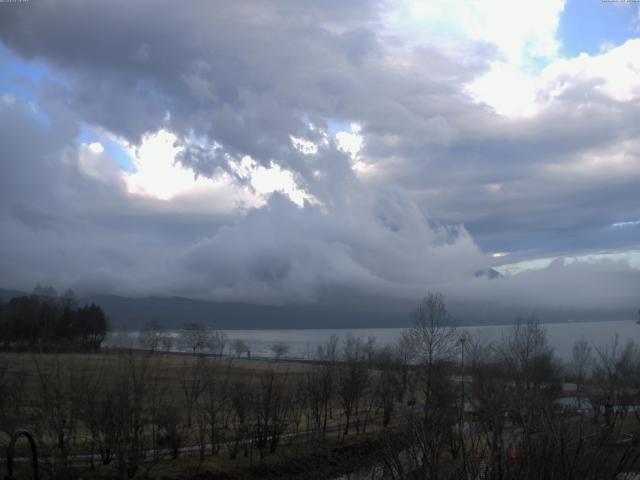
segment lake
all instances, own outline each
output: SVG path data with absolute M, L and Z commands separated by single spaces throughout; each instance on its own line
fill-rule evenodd
M 288 358 L 313 358 L 319 344 L 326 342 L 333 334 L 343 339 L 349 334 L 366 338 L 374 335 L 377 345 L 386 345 L 395 343 L 405 329 L 401 328 L 373 328 L 369 329 L 300 329 L 278 330 L 225 330 L 229 340 L 243 339 L 254 357 L 273 357 L 270 346 L 277 342 L 284 342 L 289 348 Z M 574 343 L 582 338 L 594 346 L 598 347 L 610 344 L 617 333 L 622 344 L 631 338 L 640 344 L 640 326 L 633 321 L 603 321 L 601 322 L 580 322 L 541 324 L 547 333 L 547 337 L 557 356 L 565 360 L 570 359 Z M 475 337 L 487 342 L 499 341 L 512 325 L 493 325 L 491 326 L 474 326 L 458 327 Z M 137 332 L 124 334 L 120 333 L 110 335 L 105 342 L 105 346 L 116 346 L 135 342 Z M 172 332 L 176 337 L 178 332 Z

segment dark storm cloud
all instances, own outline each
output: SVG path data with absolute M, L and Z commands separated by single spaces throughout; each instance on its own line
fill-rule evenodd
M 94 177 L 82 163 L 92 159 L 86 147 L 72 148 L 66 131 L 42 126 L 24 105 L 0 108 L 0 123 L 6 158 L 16 158 L 26 150 L 21 135 L 10 136 L 12 124 L 31 139 L 28 162 L 3 162 L 5 186 L 15 185 L 12 202 L 5 196 L 0 213 L 2 228 L 0 278 L 11 280 L 17 286 L 25 289 L 38 282 L 49 282 L 61 288 L 72 287 L 81 293 L 95 291 L 142 295 L 158 293 L 273 303 L 302 302 L 408 306 L 428 288 L 443 290 L 455 302 L 497 303 L 516 310 L 552 305 L 559 308 L 630 305 L 637 296 L 638 272 L 621 263 L 603 262 L 591 266 L 554 264 L 546 270 L 491 281 L 473 274 L 490 266 L 463 228 L 436 226 L 426 220 L 416 204 L 401 191 L 373 191 L 353 181 L 348 196 L 332 193 L 341 203 L 329 215 L 319 206 L 298 207 L 281 195 L 273 194 L 265 207 L 251 211 L 242 219 L 215 226 L 215 215 L 187 216 L 158 200 L 128 197 L 120 176 L 108 174 L 111 163 L 95 161 L 105 171 Z M 31 190 L 26 179 L 41 188 Z M 49 149 L 56 142 L 62 152 Z
M 487 250 L 499 244 L 510 250 L 517 250 L 523 231 L 519 220 L 523 214 L 533 215 L 528 233 L 543 231 L 558 244 L 564 234 L 558 223 L 580 229 L 584 219 L 575 220 L 576 205 L 588 204 L 578 212 L 604 227 L 621 207 L 636 213 L 639 205 L 616 183 L 596 185 L 598 189 L 609 188 L 610 207 L 605 217 L 589 202 L 590 186 L 576 192 L 571 178 L 546 178 L 543 165 L 566 161 L 587 150 L 638 136 L 638 105 L 616 102 L 599 94 L 593 81 L 572 82 L 549 111 L 531 120 L 501 120 L 486 108 L 474 105 L 462 92 L 462 85 L 486 69 L 487 62 L 497 54 L 488 46 L 475 44 L 467 56 L 453 59 L 431 44 L 408 48 L 401 39 L 384 34 L 381 16 L 385 3 L 303 4 L 298 2 L 224 3 L 189 3 L 178 9 L 173 3 L 124 2 L 115 4 L 34 2 L 29 8 L 5 10 L 0 37 L 10 47 L 27 58 L 39 58 L 51 63 L 69 78 L 61 85 L 45 86 L 47 97 L 61 100 L 85 122 L 97 124 L 137 142 L 143 134 L 164 126 L 178 133 L 180 141 L 189 146 L 181 161 L 207 176 L 228 168 L 227 159 L 249 155 L 266 166 L 273 160 L 302 175 L 303 182 L 313 182 L 309 175 L 320 163 L 302 155 L 291 146 L 290 135 L 314 138 L 305 121 L 310 118 L 325 126 L 330 119 L 359 121 L 364 128 L 366 155 L 386 169 L 385 177 L 417 192 L 415 199 L 426 198 L 429 188 L 439 192 L 425 204 L 430 214 L 446 222 L 464 223 Z M 497 196 L 477 186 L 502 182 L 520 194 Z M 193 143 L 193 136 L 208 139 L 204 145 Z M 491 224 L 493 235 L 485 235 L 486 225 Z M 212 149 L 214 142 L 223 148 Z
M 304 130 L 301 117 L 309 106 L 302 89 L 316 90 L 319 95 L 314 102 L 327 104 L 326 94 L 349 95 L 357 84 L 334 72 L 332 66 L 348 65 L 351 59 L 358 61 L 375 50 L 375 34 L 365 26 L 375 18 L 378 6 L 371 2 L 350 2 L 349 6 L 292 2 L 266 2 L 256 5 L 234 2 L 191 3 L 177 8 L 174 2 L 118 2 L 110 4 L 75 2 L 62 6 L 54 2 L 35 2 L 31 8 L 7 10 L 1 21 L 2 39 L 8 46 L 27 58 L 42 58 L 70 75 L 64 101 L 78 111 L 85 121 L 102 125 L 114 132 L 136 141 L 144 132 L 157 130 L 170 112 L 172 129 L 187 136 L 191 130 L 207 135 L 238 155 L 250 154 L 260 161 L 274 157 L 289 140 L 289 134 Z M 341 32 L 328 30 L 335 23 Z
M 46 60 L 67 76 L 66 83 L 46 87 L 50 96 L 61 99 L 86 122 L 97 124 L 137 142 L 144 133 L 166 126 L 179 135 L 181 141 L 191 146 L 182 161 L 208 175 L 227 167 L 224 157 L 199 150 L 190 140 L 192 136 L 203 137 L 222 146 L 225 153 L 237 158 L 247 154 L 265 165 L 274 160 L 308 177 L 308 159 L 301 156 L 291 145 L 290 136 L 313 138 L 307 119 L 325 127 L 331 119 L 362 122 L 370 132 L 402 136 L 403 142 L 429 139 L 438 143 L 456 131 L 447 119 L 448 113 L 472 108 L 468 100 L 462 98 L 455 84 L 476 74 L 483 65 L 481 60 L 456 62 L 425 46 L 411 53 L 411 66 L 398 69 L 389 64 L 402 48 L 402 41 L 395 38 L 387 49 L 380 40 L 382 3 L 349 2 L 350 6 L 304 5 L 297 2 L 225 3 L 191 3 L 177 10 L 174 3 L 119 2 L 111 5 L 81 2 L 65 5 L 38 1 L 30 9 L 11 9 L 3 19 L 1 39 L 22 56 Z
M 202 214 L 178 215 L 163 208 L 161 202 L 133 198 L 128 195 L 120 172 L 113 162 L 91 152 L 85 147 L 78 149 L 74 141 L 76 130 L 54 115 L 50 116 L 51 126 L 41 124 L 26 104 L 16 103 L 9 106 L 0 103 L 0 142 L 2 146 L 2 161 L 0 165 L 0 249 L 3 253 L 0 265 L 0 277 L 4 283 L 27 289 L 38 283 L 49 282 L 61 287 L 69 286 L 81 291 L 105 290 L 123 293 L 152 292 L 164 289 L 161 278 L 173 279 L 172 259 L 196 237 L 212 234 L 228 217 Z
M 68 132 L 41 125 L 25 105 L 0 106 L 0 139 L 9 162 L 3 162 L 3 181 L 9 196 L 3 198 L 0 218 L 3 228 L 0 250 L 5 253 L 0 264 L 0 276 L 23 288 L 42 281 L 84 292 L 97 290 L 131 294 L 170 293 L 210 298 L 275 302 L 310 302 L 324 300 L 323 293 L 339 289 L 342 295 L 375 295 L 405 298 L 415 296 L 427 282 L 465 278 L 479 268 L 488 268 L 488 263 L 463 228 L 431 226 L 412 201 L 401 192 L 372 193 L 347 175 L 339 175 L 326 189 L 331 215 L 320 206 L 298 207 L 283 195 L 273 194 L 266 206 L 249 212 L 244 218 L 231 222 L 222 215 L 185 215 L 179 207 L 174 211 L 166 202 L 129 196 L 114 164 L 84 146 L 76 149 Z M 21 163 L 17 159 L 28 151 L 28 162 Z M 334 161 L 339 162 L 345 155 L 333 152 Z M 24 147 L 24 137 L 31 138 L 29 150 Z M 15 136 L 11 124 L 22 133 Z M 341 170 L 331 167 L 329 174 Z
M 342 295 L 414 298 L 428 286 L 470 297 L 477 290 L 499 299 L 504 285 L 516 285 L 512 298 L 531 288 L 556 288 L 583 272 L 574 267 L 548 272 L 546 283 L 528 275 L 511 284 L 507 279 L 489 285 L 472 274 L 491 265 L 481 249 L 550 253 L 637 246 L 638 240 L 626 230 L 608 228 L 612 223 L 640 218 L 638 128 L 639 105 L 604 96 L 597 83 L 568 76 L 563 92 L 549 100 L 549 106 L 533 118 L 504 118 L 470 99 L 463 86 L 485 72 L 499 53 L 489 44 L 473 43 L 453 55 L 433 41 L 416 45 L 384 26 L 390 3 L 365 1 L 155 2 L 29 2 L 25 8 L 0 8 L 0 41 L 21 57 L 44 62 L 53 77 L 33 87 L 39 107 L 50 117 L 51 127 L 39 123 L 22 106 L 0 107 L 3 147 L 0 177 L 3 223 L 2 249 L 16 258 L 1 263 L 0 279 L 19 278 L 22 285 L 48 280 L 119 292 L 179 293 L 202 297 L 277 301 L 317 301 Z M 213 200 L 184 199 L 168 202 L 131 196 L 112 160 L 84 152 L 74 142 L 82 123 L 105 129 L 134 143 L 162 128 L 173 132 L 184 149 L 180 161 L 205 178 L 227 173 L 244 186 L 250 182 L 230 166 L 247 154 L 267 168 L 273 162 L 293 172 L 298 185 L 320 202 L 299 208 L 276 193 L 262 207 L 246 212 L 193 213 L 185 206 Z M 336 123 L 358 122 L 365 143 L 359 160 L 372 168 L 371 176 L 355 175 L 350 157 L 322 133 Z M 626 300 L 638 277 L 608 263 L 593 270 L 602 278 L 626 278 L 632 285 L 611 281 Z M 589 170 L 580 166 L 581 159 L 625 153 L 628 167 Z M 319 152 L 306 156 L 292 145 L 291 135 L 315 142 Z M 602 298 L 595 281 L 584 290 Z M 82 163 L 83 157 L 95 169 L 93 177 Z M 567 302 L 578 301 L 578 292 L 566 295 Z

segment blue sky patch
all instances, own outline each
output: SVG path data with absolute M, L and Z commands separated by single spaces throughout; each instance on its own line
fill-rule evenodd
M 104 148 L 106 153 L 115 160 L 118 165 L 123 171 L 131 173 L 135 172 L 136 170 L 133 160 L 123 147 L 116 142 L 112 141 L 99 134 L 89 126 L 85 124 L 81 126 L 81 131 L 76 140 L 77 144 L 90 144 L 96 142 L 100 142 Z
M 335 136 L 338 132 L 343 131 L 347 132 L 352 133 L 351 124 L 346 122 L 335 121 L 329 120 L 328 123 L 328 132 L 330 136 Z
M 619 46 L 629 39 L 639 36 L 637 19 L 638 15 L 639 4 L 634 2 L 626 2 L 595 0 L 568 0 L 560 20 L 558 35 L 562 45 L 562 55 L 566 57 L 574 57 L 583 52 L 592 55 L 600 53 L 604 45 Z
M 44 65 L 37 62 L 25 62 L 16 56 L 9 50 L 0 43 L 0 95 L 4 95 L 8 94 L 19 100 L 30 102 L 35 100 L 31 87 L 36 84 L 40 83 L 45 76 L 47 71 Z

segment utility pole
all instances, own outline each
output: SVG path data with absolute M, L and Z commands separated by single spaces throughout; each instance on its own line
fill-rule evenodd
M 467 461 L 464 440 L 465 442 L 464 433 L 464 407 L 465 403 L 464 380 L 464 356 L 465 344 L 467 339 L 466 332 L 463 332 L 460 337 L 461 351 L 461 359 L 460 382 L 461 391 L 460 406 L 459 431 L 460 437 L 461 459 L 462 457 L 464 476 L 465 480 L 468 478 L 467 471 Z
M 464 397 L 465 399 L 464 390 L 464 352 L 466 340 L 465 334 L 463 333 L 460 339 L 461 347 L 461 411 L 464 412 Z M 461 416 L 462 419 L 463 412 Z

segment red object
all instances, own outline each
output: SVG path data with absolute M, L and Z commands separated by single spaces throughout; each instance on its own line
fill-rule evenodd
M 518 458 L 518 453 L 516 447 L 512 447 L 510 450 L 510 451 L 509 455 L 512 460 L 514 460 Z

